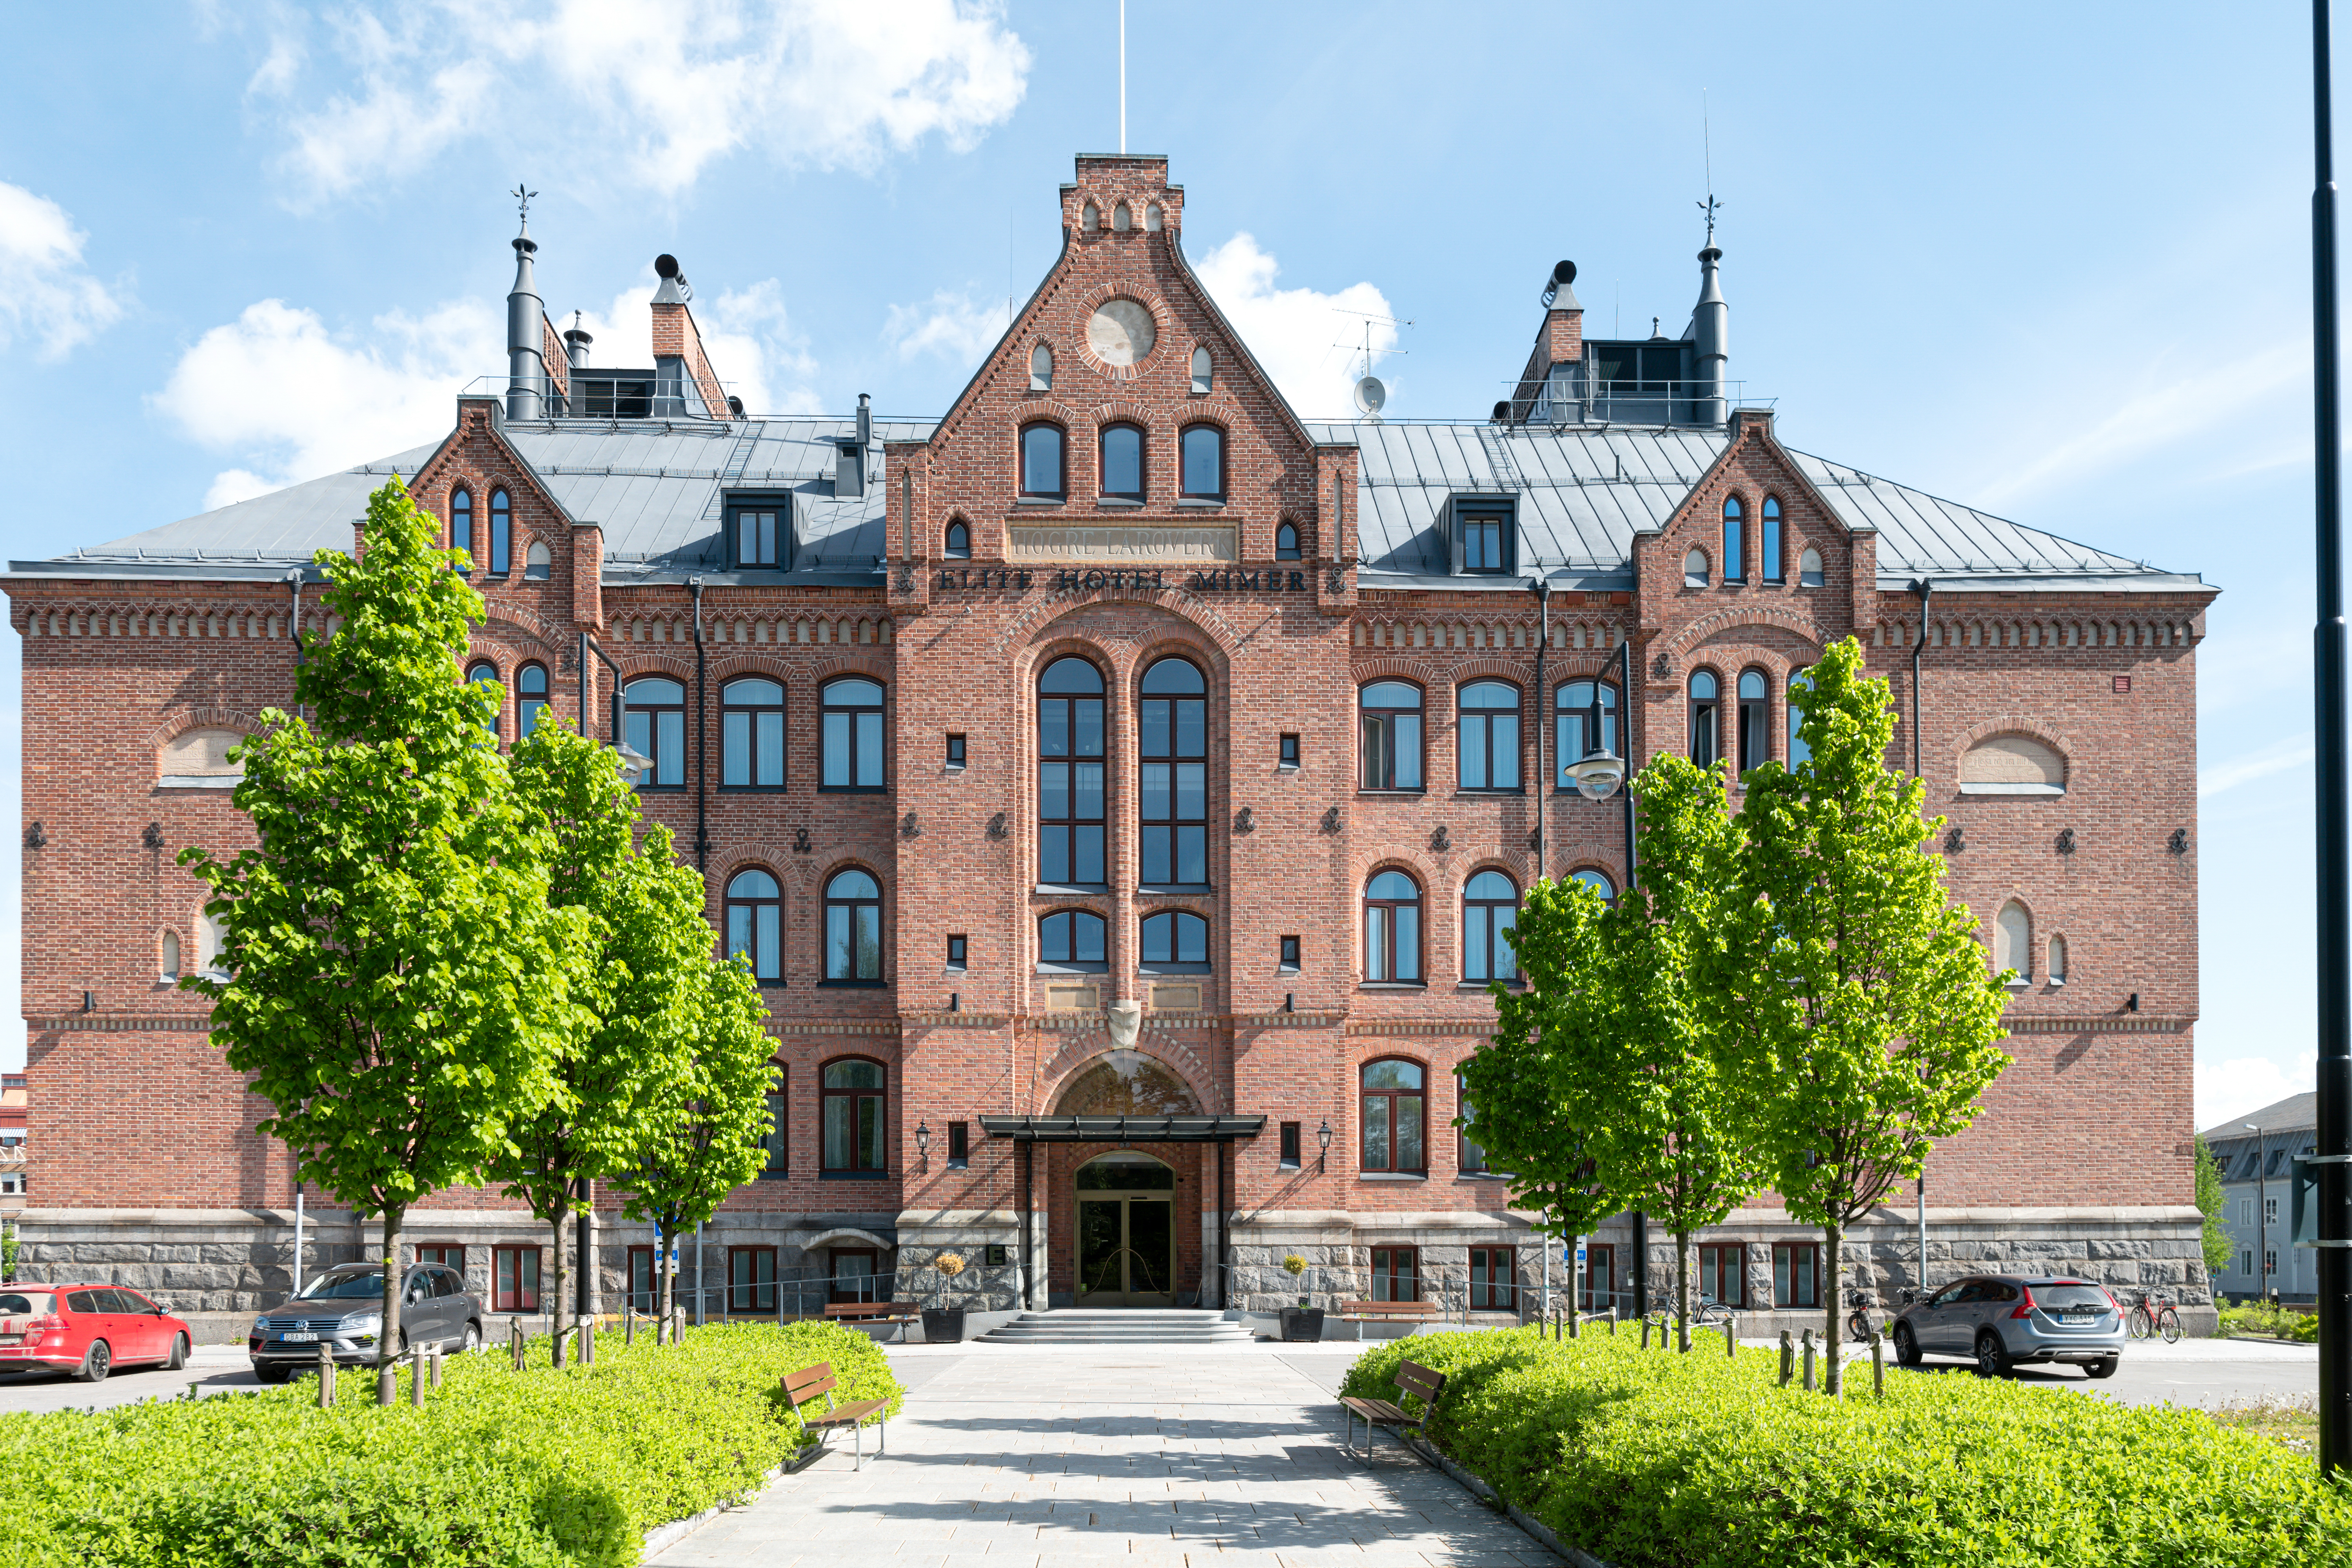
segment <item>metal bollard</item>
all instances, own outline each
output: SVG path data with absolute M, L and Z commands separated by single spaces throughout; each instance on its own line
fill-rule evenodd
M 1785 1387 L 1789 1385 L 1794 1374 L 1794 1349 L 1790 1332 L 1784 1330 L 1780 1333 L 1780 1355 L 1779 1376 L 1779 1386 Z
M 444 1353 L 441 1346 L 436 1342 L 431 1350 L 429 1359 L 430 1386 L 437 1390 L 442 1386 L 444 1373 Z
M 1645 1314 L 1642 1321 L 1642 1337 L 1641 1347 L 1644 1352 L 1650 1348 L 1651 1331 L 1651 1319 Z
M 1734 1321 L 1727 1317 L 1724 1325 L 1724 1331 L 1727 1348 L 1727 1358 L 1736 1360 L 1737 1343 Z
M 593 1366 L 594 1362 L 594 1340 L 595 1321 L 592 1317 L 583 1320 L 581 1331 L 580 1351 L 580 1363 L 584 1366 Z
M 1609 1313 L 1609 1331 L 1612 1337 L 1615 1337 L 1618 1329 L 1619 1318 L 1618 1309 L 1612 1305 Z
M 1817 1392 L 1816 1369 L 1816 1348 L 1812 1331 L 1809 1329 L 1803 1332 L 1803 1387 L 1807 1393 Z
M 421 1407 L 425 1402 L 424 1397 L 426 1383 L 426 1349 L 421 1344 L 413 1348 L 411 1353 L 411 1405 L 415 1407 Z
M 510 1356 L 511 1371 L 521 1372 L 524 1364 L 524 1339 L 519 1318 L 510 1320 Z
M 330 1344 L 322 1342 L 318 1345 L 320 1386 L 318 1394 L 319 1407 L 322 1409 L 332 1408 L 335 1403 L 336 1388 L 336 1371 Z
M 624 1341 L 625 1348 L 633 1348 L 635 1331 L 635 1315 L 633 1301 L 625 1305 L 625 1337 Z
M 1883 1332 L 1874 1331 L 1871 1346 L 1874 1367 L 1874 1389 L 1875 1396 L 1884 1399 L 1885 1348 Z

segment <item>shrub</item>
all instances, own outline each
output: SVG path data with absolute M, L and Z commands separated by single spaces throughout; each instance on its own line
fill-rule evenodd
M 751 1491 L 761 1476 L 813 1440 L 782 1399 L 782 1374 L 829 1361 L 842 1383 L 835 1397 L 887 1397 L 895 1415 L 901 1394 L 879 1348 L 863 1333 L 829 1323 L 784 1325 L 718 1325 L 691 1331 L 674 1348 L 601 1342 L 594 1368 L 548 1368 L 543 1338 L 537 1363 L 517 1374 L 499 1355 L 455 1356 L 423 1407 L 390 1406 L 372 1405 L 373 1370 L 344 1372 L 334 1410 L 318 1410 L 313 1378 L 255 1394 L 0 1419 L 0 1471 L 10 1476 L 11 1506 L 0 1514 L 0 1563 L 69 1562 L 100 1568 L 632 1568 L 646 1530 Z
M 2198 1410 L 2124 1407 L 2105 1399 L 1951 1373 L 1890 1375 L 1883 1401 L 1860 1378 L 1843 1399 L 1777 1387 L 1778 1353 L 1745 1348 L 1737 1355 L 1642 1352 L 1631 1336 L 1548 1342 L 1523 1330 L 1415 1336 L 1370 1350 L 1349 1373 L 1346 1394 L 1392 1398 L 1396 1364 L 1407 1355 L 1448 1375 L 1429 1430 L 1439 1447 L 1570 1543 L 1622 1568 L 1921 1568 L 1963 1562 L 1974 1568 L 2223 1568 L 2352 1563 L 2352 1497 L 2319 1479 L 2315 1466 L 2250 1433 L 2221 1428 Z
M 2317 1315 L 2257 1300 L 2222 1309 L 2220 1313 L 2221 1331 L 2225 1334 L 2241 1333 L 2262 1335 L 2305 1342 L 2317 1342 Z

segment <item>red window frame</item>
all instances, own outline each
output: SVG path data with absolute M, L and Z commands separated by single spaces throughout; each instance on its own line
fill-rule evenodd
M 1586 1247 L 1586 1262 L 1581 1289 L 1580 1310 L 1598 1310 L 1615 1304 L 1616 1284 L 1613 1244 L 1588 1243 Z M 1596 1290 L 1595 1287 L 1605 1279 L 1605 1287 Z
M 1421 1300 L 1420 1289 L 1421 1279 L 1417 1247 L 1378 1247 L 1371 1248 L 1371 1300 L 1377 1301 L 1417 1301 Z
M 1775 1305 L 1783 1308 L 1811 1308 L 1820 1305 L 1819 1245 L 1813 1242 L 1772 1244 Z M 1797 1265 L 1802 1259 L 1801 1278 Z
M 1469 1248 L 1469 1309 L 1516 1312 L 1519 1301 L 1515 1247 L 1473 1247 Z
M 493 1247 L 492 1311 L 534 1313 L 539 1308 L 542 1247 L 535 1245 L 501 1245 Z
M 1427 1064 L 1406 1057 L 1386 1056 L 1365 1062 L 1359 1071 L 1359 1155 L 1360 1171 L 1426 1175 L 1428 1169 L 1429 1121 L 1428 1112 L 1428 1081 L 1430 1074 Z M 1370 1088 L 1366 1085 L 1372 1069 L 1393 1063 L 1412 1068 L 1422 1078 L 1419 1088 Z M 1401 1105 L 1404 1101 L 1415 1102 L 1419 1163 L 1402 1163 Z M 1382 1163 L 1373 1163 L 1370 1143 L 1372 1101 L 1385 1101 L 1386 1154 Z
M 1745 1295 L 1745 1247 L 1738 1244 L 1702 1245 L 1698 1249 L 1699 1287 L 1702 1292 L 1727 1307 L 1743 1308 L 1747 1305 Z M 1722 1287 L 1728 1283 L 1728 1292 Z
M 466 1247 L 459 1244 L 421 1244 L 415 1248 L 415 1263 L 438 1265 L 452 1269 L 462 1278 L 465 1273 L 465 1260 Z
M 640 1245 L 627 1247 L 626 1300 L 636 1312 L 651 1315 L 657 1310 L 659 1283 L 656 1250 L 653 1247 Z
M 730 1313 L 772 1313 L 776 1310 L 777 1248 L 773 1246 L 733 1246 L 729 1248 L 729 1282 L 726 1310 Z
M 879 1249 L 868 1247 L 835 1247 L 827 1248 L 827 1297 L 830 1303 L 867 1302 L 887 1299 L 878 1292 L 863 1295 L 841 1289 L 837 1282 L 843 1278 L 839 1271 L 839 1262 L 848 1257 L 863 1257 L 869 1260 L 869 1271 L 866 1278 L 880 1280 L 884 1279 L 880 1268 L 881 1256 Z

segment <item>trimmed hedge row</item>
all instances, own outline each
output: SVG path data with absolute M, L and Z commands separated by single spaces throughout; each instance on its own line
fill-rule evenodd
M 2222 1428 L 2198 1410 L 2126 1407 L 2097 1397 L 1952 1373 L 1889 1374 L 1883 1402 L 1869 1393 L 1868 1363 L 1843 1399 L 1778 1387 L 1776 1351 L 1643 1352 L 1631 1336 L 1546 1342 L 1527 1330 L 1416 1335 L 1367 1351 L 1348 1374 L 1347 1394 L 1395 1399 L 1394 1371 L 1406 1356 L 1448 1376 L 1428 1429 L 1439 1448 L 1568 1542 L 1621 1568 L 1937 1568 L 1959 1563 L 1973 1568 L 2302 1568 L 2352 1563 L 2352 1490 L 2321 1481 L 2315 1465 L 2253 1435 Z
M 533 1341 L 534 1363 L 519 1374 L 498 1354 L 447 1359 L 443 1387 L 412 1409 L 404 1373 L 398 1405 L 374 1406 L 373 1369 L 341 1373 L 335 1409 L 320 1411 L 314 1377 L 256 1394 L 121 1406 L 101 1411 L 0 1417 L 0 1469 L 9 1494 L 0 1511 L 0 1563 L 69 1563 L 108 1568 L 634 1568 L 646 1531 L 743 1494 L 813 1438 L 789 1412 L 779 1386 L 785 1373 L 829 1361 L 842 1383 L 836 1399 L 887 1397 L 895 1415 L 902 1394 L 880 1349 L 866 1335 L 831 1323 L 717 1325 L 689 1331 L 676 1347 L 601 1342 L 594 1369 L 546 1367 L 547 1341 Z

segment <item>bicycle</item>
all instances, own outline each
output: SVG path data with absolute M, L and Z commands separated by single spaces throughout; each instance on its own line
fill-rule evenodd
M 1874 1332 L 1869 1315 L 1870 1310 L 1876 1305 L 1874 1294 L 1866 1289 L 1848 1289 L 1846 1304 L 1854 1309 L 1846 1319 L 1846 1331 L 1855 1342 L 1867 1342 Z
M 2157 1293 L 2151 1292 L 2141 1298 L 2126 1319 L 2131 1339 L 2144 1339 L 2159 1332 L 2168 1343 L 2178 1342 L 2182 1333 L 2178 1311 L 2172 1302 Z

